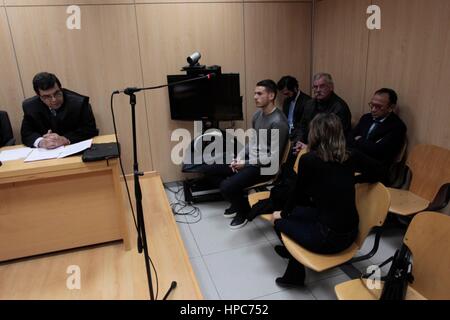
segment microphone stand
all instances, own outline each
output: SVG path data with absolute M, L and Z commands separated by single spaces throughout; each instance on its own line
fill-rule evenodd
M 210 79 L 215 75 L 209 74 L 186 80 L 158 86 L 154 87 L 147 87 L 143 88 L 131 87 L 121 91 L 114 91 L 113 94 L 117 94 L 122 92 L 130 97 L 129 99 L 131 108 L 132 124 L 133 154 L 133 170 L 136 207 L 137 223 L 137 240 L 138 252 L 141 253 L 144 251 L 144 255 L 146 268 L 147 278 L 150 296 L 150 300 L 155 300 L 151 276 L 150 261 L 150 257 L 148 251 L 147 241 L 142 203 L 142 192 L 139 180 L 139 177 L 144 175 L 144 173 L 139 171 L 139 168 L 137 156 L 137 150 L 136 125 L 135 113 L 136 97 L 135 93 L 144 90 L 156 89 L 203 79 Z M 172 281 L 171 285 L 167 292 L 163 298 L 165 300 L 173 289 L 175 289 L 177 285 L 177 281 Z

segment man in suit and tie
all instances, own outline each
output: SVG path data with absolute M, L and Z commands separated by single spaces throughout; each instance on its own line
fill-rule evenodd
M 358 123 L 349 135 L 348 143 L 350 148 L 354 148 L 379 161 L 388 170 L 395 160 L 402 148 L 405 142 L 406 132 L 407 129 L 404 123 L 393 111 L 397 103 L 397 93 L 393 90 L 386 87 L 376 91 L 373 96 L 369 105 L 371 112 L 363 115 Z
M 23 108 L 24 116 L 21 129 L 22 142 L 29 147 L 36 147 L 49 149 L 53 149 L 61 146 L 76 143 L 94 137 L 99 133 L 88 97 L 79 94 L 70 90 L 62 88 L 61 84 L 58 78 L 54 74 L 42 72 L 35 75 L 33 79 L 33 87 L 36 93 L 34 97 L 27 99 L 23 102 Z
M 277 86 L 279 91 L 285 98 L 283 105 L 283 111 L 286 116 L 288 120 L 289 128 L 289 133 L 290 139 L 294 141 L 298 139 L 300 122 L 302 117 L 306 102 L 312 98 L 300 90 L 299 89 L 299 84 L 296 78 L 291 76 L 284 76 L 278 81 Z

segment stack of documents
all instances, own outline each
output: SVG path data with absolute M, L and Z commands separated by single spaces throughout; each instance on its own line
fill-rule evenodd
M 16 149 L 6 150 L 0 152 L 0 161 L 4 162 L 9 161 L 21 159 L 25 159 L 24 162 L 29 162 L 50 159 L 63 158 L 71 155 L 76 154 L 87 149 L 91 147 L 93 139 L 89 139 L 75 144 L 64 146 L 54 149 L 32 148 L 25 147 Z
M 0 154 L 0 161 L 4 162 L 9 161 L 21 159 L 25 158 L 31 153 L 32 149 L 27 147 L 23 147 L 25 148 L 20 148 L 8 150 L 1 151 Z
M 90 148 L 93 140 L 89 139 L 75 144 L 64 146 L 54 149 L 45 149 L 39 148 L 33 149 L 31 153 L 26 157 L 25 162 L 29 162 L 49 159 L 62 158 L 75 154 Z

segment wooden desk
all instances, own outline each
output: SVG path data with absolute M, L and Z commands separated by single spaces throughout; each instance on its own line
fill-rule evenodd
M 0 263 L 0 299 L 149 299 L 149 294 L 144 259 L 142 254 L 138 254 L 136 247 L 136 241 L 131 241 L 132 250 L 125 251 L 122 244 L 117 242 L 59 252 L 58 254 L 50 254 Z M 183 300 L 202 299 L 202 295 L 195 276 L 164 190 L 160 176 L 155 172 L 148 172 L 141 180 L 144 216 L 150 255 L 158 272 L 159 288 L 158 300 L 162 298 L 172 281 L 177 281 L 177 288 L 170 294 L 169 299 Z M 69 276 L 66 272 L 67 268 L 72 265 L 79 266 L 81 273 L 80 290 L 69 290 L 65 284 Z M 128 224 L 130 229 L 131 239 L 136 240 L 136 233 L 129 208 L 126 207 Z M 156 290 L 156 277 L 152 271 L 152 279 Z M 133 195 L 133 185 L 131 177 L 130 191 Z
M 125 248 L 130 249 L 121 188 L 119 182 L 119 167 L 117 159 L 85 163 L 81 159 L 81 155 L 64 158 L 25 163 L 21 160 L 4 162 L 0 169 L 0 261 L 7 260 L 116 240 L 124 239 Z M 93 143 L 111 142 L 115 141 L 114 135 L 96 137 Z

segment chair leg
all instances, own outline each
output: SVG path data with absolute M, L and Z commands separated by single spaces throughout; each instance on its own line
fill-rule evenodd
M 377 251 L 379 247 L 380 240 L 382 231 L 382 228 L 381 227 L 377 227 L 375 230 L 375 238 L 373 247 L 370 252 L 365 255 L 357 257 L 352 258 L 348 263 L 354 263 L 369 259 L 374 256 Z
M 361 277 L 362 272 L 355 267 L 352 263 L 347 263 L 339 266 L 342 271 L 351 279 L 356 279 Z

